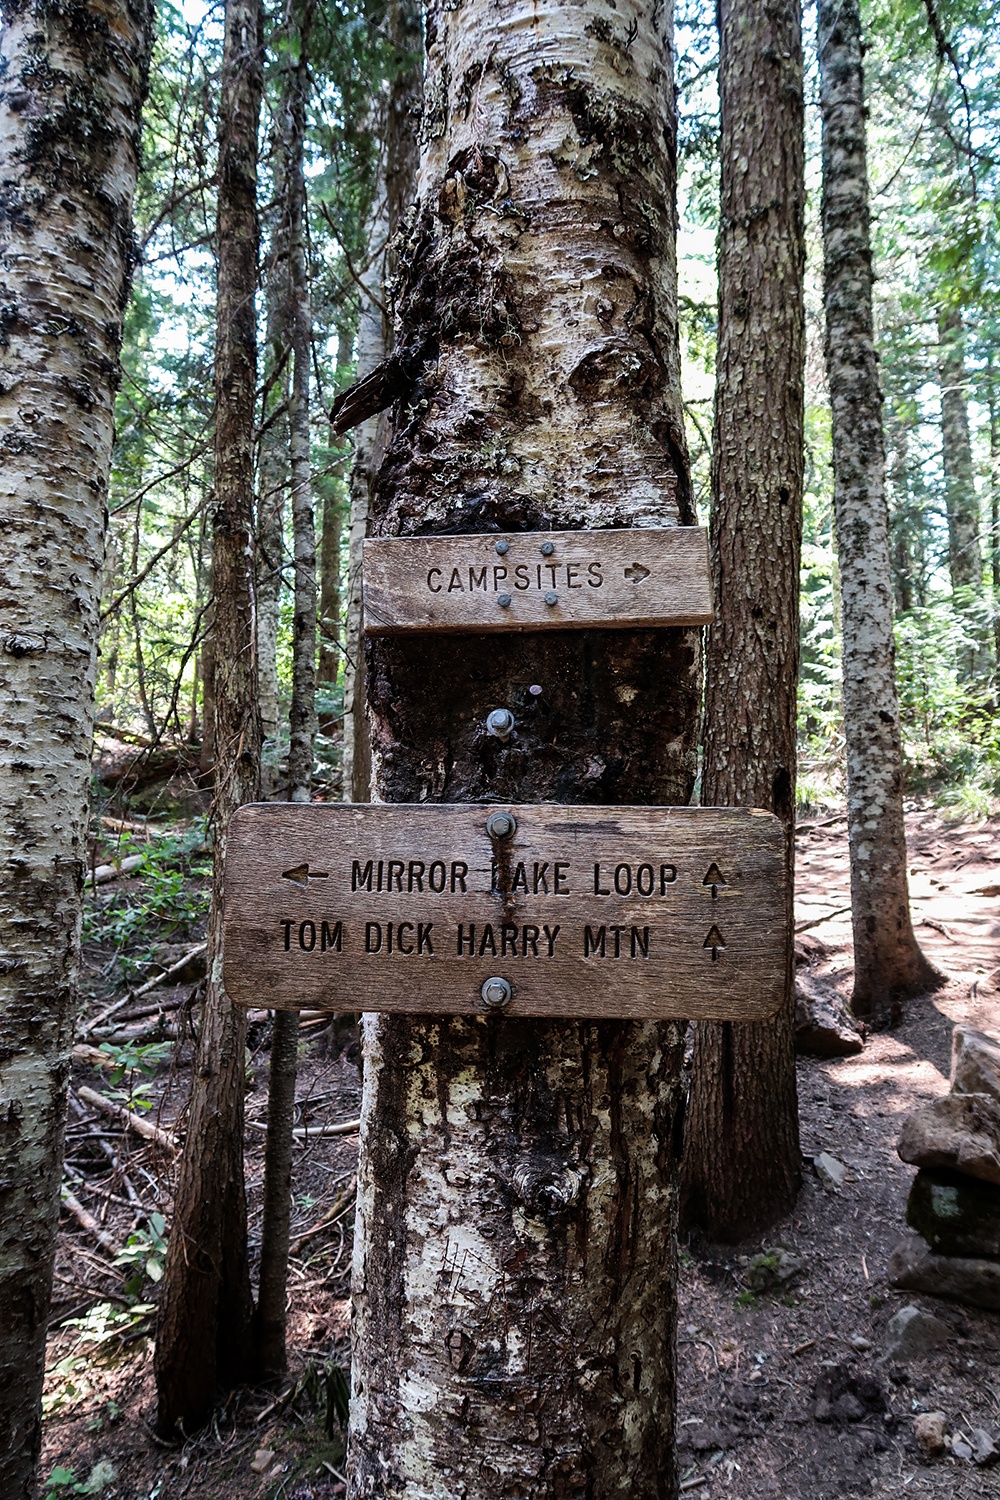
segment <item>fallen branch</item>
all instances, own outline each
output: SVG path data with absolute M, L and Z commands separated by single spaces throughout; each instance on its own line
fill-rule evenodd
M 85 1040 L 105 1021 L 118 1014 L 125 1007 L 178 974 L 195 958 L 206 952 L 208 943 L 203 942 L 196 945 L 167 968 L 107 1006 L 88 1022 L 79 1032 L 80 1040 Z M 178 1008 L 186 1001 L 177 1000 L 138 1013 L 128 1019 L 139 1019 L 165 1009 Z
M 94 870 L 92 879 L 94 885 L 101 885 L 106 884 L 131 874 L 143 864 L 145 859 L 145 854 L 137 854 L 125 858 L 117 864 L 109 864 L 97 866 Z
M 87 1086 L 81 1086 L 76 1092 L 80 1098 L 105 1115 L 119 1121 L 145 1139 L 173 1152 L 178 1150 L 178 1144 L 172 1136 L 147 1120 L 111 1100 Z
M 360 1119 L 324 1125 L 300 1127 L 293 1129 L 292 1138 L 296 1140 L 304 1140 L 328 1137 L 337 1137 L 357 1134 L 360 1127 Z M 267 1123 L 263 1121 L 246 1120 L 246 1127 L 264 1135 L 267 1131 Z
M 934 919 L 924 916 L 921 920 L 919 925 L 924 925 L 940 933 L 950 941 L 955 942 L 959 941 L 949 929 L 942 923 Z
M 115 1258 L 120 1253 L 119 1248 L 98 1221 L 64 1185 L 61 1195 L 62 1203 L 81 1226 L 100 1244 L 101 1248 Z
M 289 1245 L 289 1255 L 298 1255 L 307 1243 L 326 1228 L 331 1227 L 352 1202 L 355 1196 L 357 1187 L 357 1180 L 355 1176 L 342 1194 L 338 1196 L 330 1210 L 316 1223 L 296 1237 Z

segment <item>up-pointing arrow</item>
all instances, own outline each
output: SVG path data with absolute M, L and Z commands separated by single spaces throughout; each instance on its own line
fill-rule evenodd
M 716 900 L 718 893 L 718 886 L 725 886 L 727 883 L 717 864 L 713 862 L 710 867 L 703 880 L 703 885 L 711 887 L 712 901 Z
M 310 881 L 329 878 L 327 872 L 311 871 L 307 861 L 297 866 L 282 872 L 282 877 L 302 887 L 307 887 Z
M 711 949 L 713 963 L 717 961 L 718 953 L 720 949 L 724 950 L 727 947 L 725 941 L 717 925 L 713 924 L 703 944 L 703 949 Z

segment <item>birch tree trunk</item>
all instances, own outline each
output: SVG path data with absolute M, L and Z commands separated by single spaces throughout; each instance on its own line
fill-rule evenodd
M 61 1173 L 65 1092 L 75 1012 L 100 598 L 119 352 L 133 248 L 131 220 L 152 29 L 152 6 L 145 1 L 59 7 L 32 2 L 3 8 L 0 32 L 0 301 L 3 307 L 3 373 L 0 389 L 0 810 L 4 832 L 0 892 L 0 1490 L 6 1500 L 31 1497 L 40 1438 L 40 1401 Z
M 896 686 L 882 404 L 874 339 L 861 25 L 858 0 L 819 0 L 818 32 L 823 130 L 823 229 L 825 272 L 826 356 L 832 411 L 835 528 L 841 585 L 842 659 L 855 972 L 852 1005 L 859 1017 L 889 1011 L 893 1003 L 931 988 L 937 976 L 915 941 L 909 909 L 904 817 L 901 736 Z
M 319 631 L 320 635 L 318 677 L 331 693 L 335 689 L 340 667 L 342 598 L 340 565 L 344 510 L 344 493 L 347 487 L 347 452 L 331 468 L 332 489 L 324 501 L 320 569 Z M 342 331 L 338 339 L 337 367 L 338 379 L 342 383 L 347 376 L 353 353 L 353 339 Z M 319 726 L 322 733 L 333 738 L 340 730 L 334 719 Z M 342 439 L 332 438 L 332 444 L 343 443 Z
M 664 1500 L 676 1492 L 673 1419 L 676 1163 L 681 1121 L 682 1027 L 669 1024 L 367 1016 L 354 1286 L 354 1362 L 348 1493 L 368 1497 Z M 668 525 L 692 521 L 681 418 L 676 315 L 672 10 L 623 0 L 611 15 L 598 0 L 433 4 L 426 15 L 425 111 L 416 207 L 401 255 L 396 348 L 420 348 L 419 374 L 396 404 L 372 499 L 372 528 L 381 534 Z M 698 694 L 698 635 L 681 629 L 463 636 L 432 653 L 419 636 L 368 644 L 374 794 L 380 801 L 688 802 L 693 783 Z M 516 731 L 505 743 L 485 733 L 486 715 L 497 706 L 513 711 Z
M 803 486 L 804 238 L 803 65 L 799 0 L 762 6 L 751 0 L 720 0 L 721 216 L 719 247 L 719 316 L 711 532 L 715 618 L 708 638 L 702 803 L 762 807 L 779 815 L 787 830 L 787 861 L 792 868 L 795 799 L 799 565 Z M 794 1048 L 794 974 L 790 943 L 784 1005 L 774 1021 L 760 1024 L 702 1023 L 696 1027 L 684 1160 L 684 1216 L 718 1239 L 737 1240 L 780 1217 L 794 1202 L 801 1183 Z
M 965 368 L 963 320 L 959 308 L 952 306 L 938 310 L 938 363 L 941 391 L 942 449 L 949 534 L 949 569 L 953 589 L 969 588 L 978 591 L 982 584 L 979 505 L 975 485 L 968 415 L 967 377 Z
M 309 83 L 307 52 L 312 4 L 295 5 L 290 38 L 298 53 L 289 75 L 288 113 L 289 283 L 289 326 L 292 366 L 289 406 L 290 456 L 294 571 L 293 666 L 287 783 L 290 802 L 308 802 L 311 794 L 316 726 L 316 545 L 310 457 L 310 405 L 311 309 L 307 241 L 307 199 L 304 166 L 306 106 Z
M 215 501 L 213 545 L 215 667 L 215 859 L 208 935 L 207 982 L 192 1083 L 187 1132 L 177 1187 L 161 1300 L 156 1351 L 157 1427 L 163 1437 L 176 1437 L 179 1422 L 188 1433 L 207 1420 L 219 1392 L 244 1378 L 249 1364 L 251 1303 L 247 1250 L 243 1150 L 246 1013 L 230 1003 L 222 984 L 223 879 L 228 821 L 238 806 L 259 796 L 260 730 L 255 658 L 253 449 L 256 378 L 255 298 L 258 252 L 256 193 L 258 122 L 262 97 L 260 0 L 227 0 L 220 104 L 217 321 L 215 360 Z

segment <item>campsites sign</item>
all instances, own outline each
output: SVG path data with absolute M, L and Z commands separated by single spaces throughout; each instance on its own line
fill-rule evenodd
M 373 635 L 412 631 L 478 632 L 605 627 L 682 626 L 708 624 L 713 616 L 706 533 L 699 527 L 490 534 L 369 539 L 364 542 L 363 582 L 365 630 Z
M 538 805 L 498 807 L 476 805 L 260 804 L 240 808 L 230 825 L 226 863 L 225 986 L 232 1000 L 248 1006 L 468 1014 L 760 1020 L 773 1015 L 782 997 L 786 971 L 787 891 L 781 826 L 775 816 L 752 810 Z

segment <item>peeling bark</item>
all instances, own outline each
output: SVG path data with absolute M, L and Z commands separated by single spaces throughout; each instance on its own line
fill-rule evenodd
M 193 1074 L 188 1126 L 176 1194 L 161 1300 L 156 1350 L 157 1426 L 162 1437 L 176 1437 L 179 1423 L 189 1432 L 207 1420 L 219 1393 L 245 1377 L 249 1366 L 251 1302 L 247 1251 L 243 1148 L 246 1012 L 231 1004 L 222 985 L 222 935 L 226 831 L 233 811 L 259 796 L 261 735 L 255 654 L 253 449 L 256 378 L 255 296 L 258 254 L 256 198 L 257 134 L 261 98 L 261 13 L 259 0 L 227 0 L 220 106 L 217 324 L 215 362 L 215 499 L 213 546 L 215 668 L 215 855 L 208 935 L 207 986 Z
M 0 804 L 5 835 L 0 882 L 0 1493 L 8 1500 L 33 1495 L 47 1316 L 57 1221 L 65 1099 L 76 997 L 101 580 L 120 342 L 134 252 L 131 223 L 153 13 L 146 0 L 120 4 L 89 2 L 55 6 L 33 3 L 3 5 L 0 40 L 0 342 L 4 369 L 0 392 Z
M 716 616 L 708 636 L 702 803 L 755 806 L 777 813 L 787 828 L 787 860 L 792 867 L 796 761 L 796 698 L 799 658 L 798 605 L 803 481 L 804 261 L 803 73 L 800 6 L 793 0 L 761 6 L 752 0 L 723 0 L 720 6 L 721 216 L 719 247 L 719 317 L 711 533 Z M 774 1221 L 794 1204 L 801 1182 L 794 1049 L 794 974 L 790 943 L 784 1005 L 774 1021 L 762 1024 L 702 1023 L 696 1029 L 684 1162 L 684 1215 L 719 1239 L 736 1240 Z
M 885 484 L 885 450 L 872 314 L 872 283 L 861 28 L 858 0 L 819 0 L 818 25 L 823 131 L 823 227 L 825 270 L 826 359 L 832 406 L 835 529 L 841 586 L 842 658 L 855 971 L 852 1008 L 859 1017 L 889 1010 L 894 1001 L 932 988 L 936 975 L 914 938 L 909 908 L 903 804 L 903 769 L 892 621 L 892 583 Z
M 673 1419 L 676 1166 L 680 1135 L 682 1030 L 675 1025 L 370 1016 L 364 1020 L 365 1078 L 354 1290 L 354 1362 L 348 1478 L 352 1497 L 503 1498 L 663 1500 L 676 1492 Z M 671 7 L 501 0 L 496 6 L 431 4 L 426 19 L 425 105 L 417 199 L 399 261 L 397 345 L 425 350 L 409 395 L 394 408 L 372 496 L 372 530 L 382 535 L 676 524 L 692 520 L 680 406 L 676 311 Z M 373 733 L 373 794 L 382 801 L 688 802 L 693 781 L 698 695 L 698 636 L 689 630 L 464 636 L 432 654 L 419 637 L 369 643 L 367 693 Z M 486 714 L 500 705 L 513 710 L 516 732 L 504 743 L 484 732 Z

